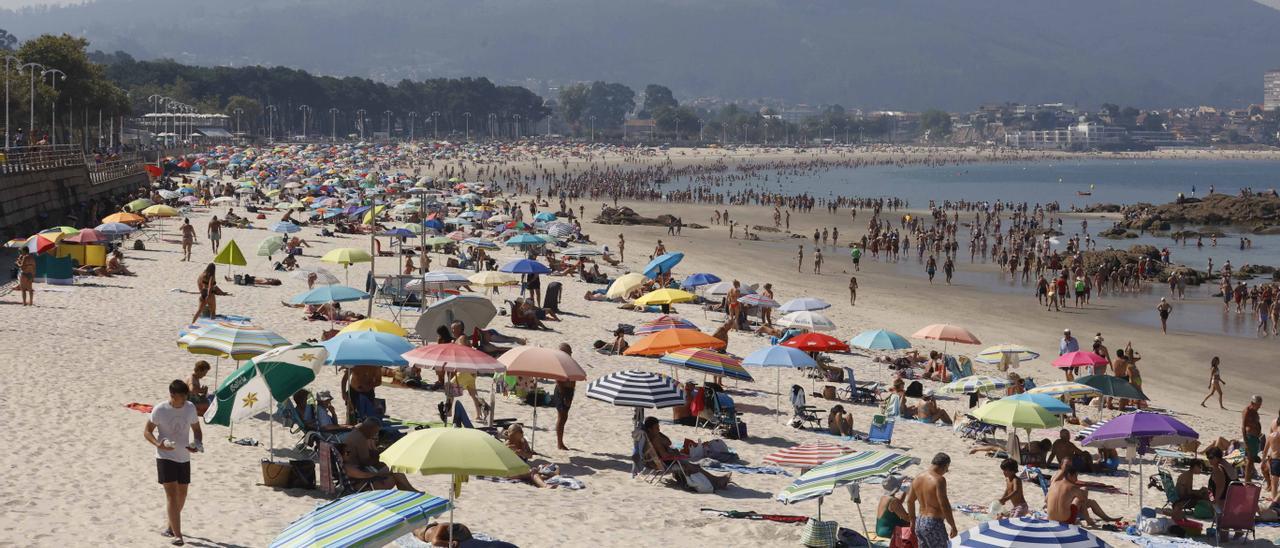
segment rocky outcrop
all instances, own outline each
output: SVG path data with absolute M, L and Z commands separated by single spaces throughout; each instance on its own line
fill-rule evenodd
M 1244 197 L 1215 194 L 1201 199 L 1185 199 L 1163 205 L 1137 204 L 1123 208 L 1124 219 L 1119 224 L 1125 228 L 1145 230 L 1168 230 L 1170 226 L 1187 224 L 1212 226 L 1219 225 L 1280 225 L 1280 197 L 1270 196 L 1256 196 Z

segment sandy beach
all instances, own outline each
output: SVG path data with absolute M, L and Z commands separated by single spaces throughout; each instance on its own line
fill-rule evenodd
M 37 285 L 36 308 L 19 307 L 16 294 L 1 299 L 0 345 L 7 378 L 0 387 L 0 417 L 17 430 L 11 448 L 0 457 L 0 546 L 163 546 L 164 496 L 155 481 L 153 450 L 141 438 L 147 415 L 124 407 L 127 403 L 159 403 L 170 380 L 187 377 L 196 358 L 174 345 L 197 305 L 196 276 L 214 255 L 203 235 L 210 210 L 199 210 L 190 218 L 200 233 L 192 262 L 180 262 L 176 218 L 161 222 L 167 234 L 144 251 L 125 250 L 125 261 L 135 277 L 85 278 L 67 288 Z M 762 231 L 758 242 L 729 238 L 728 227 L 711 224 L 713 209 L 729 209 L 740 224 L 772 226 L 771 208 L 620 201 L 645 217 L 668 213 L 709 227 L 669 236 L 665 227 L 601 225 L 591 222 L 601 203 L 584 199 L 583 233 L 615 250 L 620 232 L 627 239 L 625 267 L 603 268 L 610 276 L 642 268 L 658 240 L 686 255 L 677 273 L 709 272 L 748 283 L 772 283 L 779 302 L 802 296 L 819 297 L 835 305 L 824 312 L 839 328 L 832 334 L 846 340 L 864 329 L 885 328 L 907 335 L 932 322 L 962 325 L 983 339 L 981 346 L 947 348 L 952 353 L 972 354 L 988 345 L 1018 342 L 1046 356 L 1017 370 L 1043 384 L 1064 378 L 1049 362 L 1066 327 L 1085 345 L 1100 331 L 1113 351 L 1130 342 L 1142 354 L 1143 387 L 1155 407 L 1169 410 L 1208 439 L 1239 437 L 1240 411 L 1251 394 L 1263 395 L 1263 424 L 1275 417 L 1280 383 L 1271 382 L 1275 341 L 1161 331 L 1127 322 L 1120 317 L 1146 301 L 1103 297 L 1082 309 L 1045 312 L 1031 294 L 1004 294 L 901 275 L 900 266 L 863 258 L 856 306 L 849 306 L 848 284 L 853 268 L 846 248 L 827 247 L 823 275 L 812 274 L 811 240 Z M 802 526 L 716 517 L 701 508 L 813 516 L 818 506 L 813 501 L 787 506 L 772 500 L 792 479 L 773 475 L 733 474 L 734 486 L 717 494 L 697 494 L 631 479 L 631 411 L 584 397 L 585 383 L 580 383 L 565 436 L 569 451 L 554 449 L 554 410 L 540 410 L 534 448 L 586 486 L 584 490 L 547 489 L 470 479 L 457 504 L 457 520 L 478 532 L 525 547 L 688 545 L 749 547 L 799 545 Z M 294 519 L 326 501 L 317 492 L 265 488 L 258 463 L 267 456 L 268 422 L 251 420 L 234 425 L 235 436 L 263 441 L 259 447 L 230 444 L 225 427 L 205 427 L 206 453 L 193 456 L 192 486 L 183 519 L 191 546 L 265 546 Z M 551 322 L 552 331 L 518 331 L 501 315 L 490 326 L 547 348 L 568 342 L 591 379 L 626 368 L 668 372 L 653 359 L 597 354 L 590 345 L 619 323 L 639 324 L 654 315 L 617 309 L 616 304 L 583 300 L 592 286 L 570 277 L 546 277 L 564 284 L 561 322 Z M 905 420 L 898 422 L 891 447 L 926 461 L 939 450 L 952 455 L 951 502 L 985 506 L 999 497 L 1003 485 L 997 459 L 968 453 L 973 443 L 947 428 Z M 837 442 L 862 450 L 870 445 L 788 426 L 789 409 L 776 416 L 774 370 L 751 370 L 757 382 L 728 385 L 750 435 L 746 440 L 725 440 L 746 465 L 761 465 L 763 455 L 801 442 Z M 219 312 L 247 316 L 294 342 L 321 336 L 328 323 L 306 321 L 299 310 L 279 304 L 306 289 L 305 281 L 272 270 L 264 257 L 249 256 L 249 266 L 232 270 L 283 279 L 280 287 L 246 287 L 220 282 L 233 295 L 219 299 Z M 396 417 L 434 420 L 442 393 L 383 386 L 378 392 Z M 711 151 L 672 150 L 647 162 L 764 161 L 823 153 L 770 150 Z M 867 215 L 829 214 L 817 207 L 813 213 L 791 215 L 791 233 L 809 236 L 815 228 L 839 227 L 843 242 L 865 233 Z M 1108 513 L 1134 517 L 1146 478 L 1089 476 L 1122 492 L 1092 494 Z M 317 257 L 333 247 L 369 247 L 367 236 L 322 237 L 310 226 L 301 233 L 312 245 L 298 261 L 304 266 L 322 266 Z M 889 383 L 892 372 L 866 352 L 833 355 L 834 365 L 854 367 L 860 379 Z M 1210 359 L 1217 354 L 1223 361 L 1227 410 L 1202 408 Z M 1276 159 L 1278 153 L 1237 151 L 1163 151 L 1114 157 Z M 840 489 L 823 504 L 823 518 L 861 530 L 857 508 Z M 727 350 L 740 357 L 769 344 L 769 338 L 734 331 Z M 223 229 L 249 255 L 270 232 L 259 229 Z M 499 397 L 496 416 L 517 418 L 531 429 L 533 408 Z M 709 333 L 724 316 L 679 304 L 678 311 Z M 710 430 L 663 424 L 671 439 L 715 440 Z M 992 155 L 980 149 L 958 149 L 939 156 L 945 161 L 980 161 Z M 859 431 L 865 431 L 878 408 L 846 404 Z M 446 477 L 410 477 L 416 488 L 443 495 Z M 337 369 L 324 372 L 310 388 L 340 393 Z M 864 487 L 862 514 L 871 525 L 880 488 Z M 782 370 L 781 387 L 814 384 L 797 370 Z M 291 447 L 298 437 L 275 427 L 275 447 Z M 1028 501 L 1034 510 L 1045 502 L 1038 486 L 1027 484 Z M 360 286 L 369 264 L 350 267 L 351 286 Z M 378 273 L 402 269 L 394 259 L 379 259 Z M 942 349 L 941 342 L 911 340 L 923 352 Z M 826 152 L 874 159 L 891 152 Z M 1000 161 L 1046 159 L 1003 151 Z M 940 402 L 950 412 L 968 407 L 962 398 Z M 806 244 L 805 262 L 797 273 L 796 242 Z M 1159 505 L 1163 494 L 1148 489 L 1145 501 Z M 978 522 L 957 512 L 961 531 Z M 391 319 L 390 310 L 374 305 L 374 317 Z M 495 253 L 501 262 L 518 255 L 507 248 Z M 503 287 L 501 298 L 511 299 L 519 289 Z M 1259 528 L 1259 544 L 1277 535 Z M 526 158 L 501 167 L 533 166 Z M 1056 432 L 1045 430 L 1033 437 L 1056 439 Z M 224 359 L 220 367 L 223 376 L 235 367 Z M 701 380 L 701 375 L 681 370 L 680 377 Z M 810 399 L 823 410 L 837 403 Z M 650 413 L 670 420 L 669 410 Z M 364 302 L 347 307 L 363 313 Z

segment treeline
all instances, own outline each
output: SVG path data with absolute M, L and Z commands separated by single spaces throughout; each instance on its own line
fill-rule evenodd
M 232 130 L 238 110 L 241 131 L 279 136 L 302 133 L 304 120 L 310 135 L 345 135 L 388 131 L 399 137 L 429 135 L 433 132 L 496 136 L 529 134 L 534 124 L 551 114 L 540 96 L 521 86 L 497 86 L 485 78 L 434 79 L 422 81 L 403 80 L 393 86 L 364 78 L 317 76 L 302 70 L 279 67 L 205 67 L 186 65 L 171 60 L 137 61 L 124 52 L 107 53 L 95 52 L 89 58 L 105 66 L 107 77 L 129 91 L 135 113 L 151 112 L 159 107 L 148 98 L 162 95 L 196 107 L 199 112 L 221 112 L 232 116 Z

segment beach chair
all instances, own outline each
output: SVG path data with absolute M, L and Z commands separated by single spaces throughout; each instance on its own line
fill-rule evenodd
M 327 452 L 330 456 L 329 463 L 329 476 L 331 480 L 330 485 L 321 485 L 321 490 L 333 494 L 337 498 L 352 494 L 376 490 L 376 478 L 353 478 L 346 474 L 342 453 L 346 447 L 339 444 L 328 444 L 327 450 L 319 452 L 322 454 Z
M 634 478 L 638 476 L 650 483 L 654 483 L 669 474 L 677 481 L 682 483 L 686 481 L 684 476 L 685 472 L 681 464 L 689 457 L 682 455 L 675 455 L 665 460 L 661 458 L 651 444 L 647 435 L 643 429 L 635 429 L 633 433 L 633 462 L 632 477 Z
M 295 451 L 310 454 L 314 461 L 318 445 L 322 442 L 333 444 L 341 443 L 343 431 L 326 432 L 310 429 L 306 424 L 304 419 L 305 411 L 297 409 L 291 401 L 280 402 L 279 415 L 284 425 L 288 428 L 290 433 L 301 435 L 300 439 L 294 446 Z M 312 407 L 313 403 L 307 406 Z
M 806 395 L 803 387 L 799 385 L 793 385 L 791 389 L 791 394 L 790 398 L 793 408 L 793 415 L 792 424 L 798 428 L 802 428 L 804 424 L 809 424 L 815 428 L 822 428 L 822 420 L 819 416 L 819 413 L 823 413 L 827 410 L 821 410 L 813 406 L 807 405 Z
M 882 415 L 877 415 L 873 417 L 871 425 L 868 431 L 867 443 L 883 444 L 887 446 L 891 444 L 894 427 L 896 421 L 890 420 L 886 417 Z
M 850 367 L 844 367 L 844 377 L 847 384 L 837 390 L 837 396 L 842 397 L 853 403 L 868 404 L 876 404 L 878 400 L 879 383 L 873 382 L 860 382 L 856 381 L 854 369 Z
M 976 440 L 984 440 L 993 437 L 998 430 L 998 426 L 981 421 L 971 414 L 964 415 L 969 419 L 967 423 L 961 427 L 960 432 L 962 438 L 968 438 Z
M 1247 533 L 1256 539 L 1255 522 L 1261 490 L 1261 486 L 1251 483 L 1233 482 L 1227 488 L 1225 499 L 1222 503 L 1220 511 L 1215 513 L 1214 526 L 1218 533 L 1216 539 L 1222 539 L 1224 531 L 1235 531 L 1240 534 Z

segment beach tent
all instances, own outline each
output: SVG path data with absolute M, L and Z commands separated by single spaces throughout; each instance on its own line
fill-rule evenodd
M 222 248 L 212 262 L 218 264 L 237 266 L 247 266 L 247 261 L 233 238 Z

